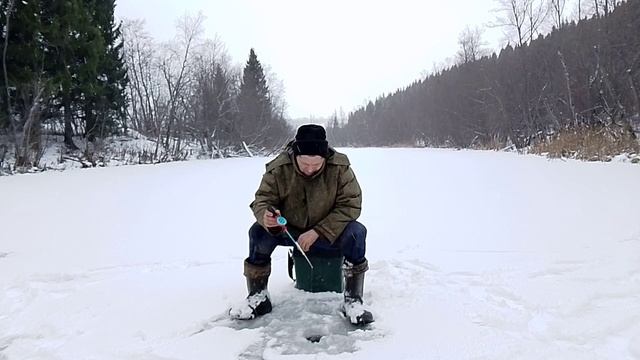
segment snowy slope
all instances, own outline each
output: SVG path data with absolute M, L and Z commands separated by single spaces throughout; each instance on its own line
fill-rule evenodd
M 286 275 L 286 249 L 276 250 L 270 287 L 275 313 L 247 325 L 230 322 L 223 315 L 228 306 L 246 296 L 241 262 L 247 254 L 247 230 L 253 220 L 248 207 L 264 168 L 265 158 L 216 160 L 69 171 L 0 177 L 0 359 L 374 359 L 640 359 L 640 167 L 631 164 L 552 161 L 539 157 L 490 152 L 411 149 L 346 149 L 364 191 L 362 222 L 369 228 L 368 253 L 371 269 L 367 274 L 365 297 L 378 319 L 368 331 L 348 329 L 336 314 L 341 295 L 332 293 L 308 294 L 295 289 Z M 303 337 L 317 333 L 325 335 L 319 343 L 310 343 Z

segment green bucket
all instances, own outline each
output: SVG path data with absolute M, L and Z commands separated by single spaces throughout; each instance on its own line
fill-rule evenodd
M 295 282 L 295 288 L 310 292 L 343 292 L 344 288 L 344 283 L 342 267 L 343 261 L 343 257 L 340 253 L 326 254 L 314 254 L 312 253 L 306 254 L 313 265 L 313 269 L 310 267 L 305 258 L 298 250 L 289 252 L 289 275 Z M 295 268 L 295 277 L 291 271 Z

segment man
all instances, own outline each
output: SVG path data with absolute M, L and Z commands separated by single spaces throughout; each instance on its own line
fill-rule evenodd
M 312 249 L 340 249 L 345 258 L 343 268 L 345 279 L 344 301 L 342 311 L 354 325 L 364 325 L 373 321 L 373 315 L 363 307 L 364 272 L 369 269 L 365 254 L 366 227 L 356 221 L 361 211 L 361 190 L 347 157 L 327 145 L 325 128 L 310 124 L 299 127 L 294 139 L 278 157 L 268 163 L 260 185 L 250 206 L 253 211 L 257 221 L 249 230 L 250 245 L 249 256 L 244 263 L 244 274 L 247 280 L 248 296 L 243 304 L 229 311 L 233 319 L 251 319 L 270 312 L 272 307 L 267 287 L 268 278 L 271 271 L 271 255 L 277 245 L 293 245 L 276 221 L 276 217 L 281 214 L 287 218 L 289 231 L 299 235 L 297 239 L 301 248 L 306 252 Z M 269 210 L 270 206 L 276 209 L 276 216 Z

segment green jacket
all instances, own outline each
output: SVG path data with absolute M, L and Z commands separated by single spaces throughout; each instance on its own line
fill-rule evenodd
M 265 210 L 271 205 L 280 210 L 282 215 L 287 219 L 289 227 L 302 232 L 307 230 L 313 229 L 332 243 L 339 237 L 348 223 L 358 218 L 361 212 L 361 205 L 362 197 L 361 190 L 347 156 L 332 149 L 322 169 L 311 178 L 304 176 L 299 170 L 289 145 L 282 153 L 273 160 L 266 164 L 266 171 L 255 195 L 255 199 L 250 206 L 258 222 L 264 226 L 262 220 Z

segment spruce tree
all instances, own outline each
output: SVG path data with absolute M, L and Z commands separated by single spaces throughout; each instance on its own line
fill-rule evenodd
M 253 48 L 250 51 L 249 58 L 244 68 L 241 86 L 237 101 L 238 109 L 238 118 L 236 122 L 236 131 L 239 136 L 239 140 L 243 141 L 249 144 L 265 144 L 267 135 L 267 129 L 271 123 L 272 115 L 272 106 L 270 98 L 269 91 L 263 69 Z
M 114 0 L 42 0 L 43 8 L 43 21 L 47 23 L 45 37 L 48 47 L 47 71 L 59 86 L 54 109 L 64 121 L 65 144 L 71 149 L 77 149 L 72 138 L 79 119 L 89 140 L 113 133 L 117 126 L 117 120 L 124 118 L 126 104 L 124 92 L 127 85 L 126 73 L 121 54 L 122 48 L 119 26 L 114 26 Z
M 87 91 L 92 86 L 91 79 L 96 74 L 97 54 L 95 49 L 90 48 L 91 42 L 97 38 L 96 29 L 91 29 L 88 14 L 81 0 L 42 0 L 43 8 L 43 20 L 46 24 L 46 32 L 45 36 L 48 46 L 47 72 L 55 79 L 57 85 L 56 104 L 55 110 L 64 118 L 64 141 L 69 149 L 78 149 L 73 140 L 74 129 L 77 125 L 76 121 L 76 114 L 82 110 L 82 103 Z
M 86 124 L 86 132 L 89 140 L 93 140 L 95 136 L 104 136 L 114 133 L 118 127 L 118 120 L 124 120 L 126 112 L 126 100 L 125 89 L 128 84 L 128 80 L 125 66 L 122 55 L 123 42 L 121 36 L 120 25 L 116 25 L 114 20 L 115 0 L 95 0 L 85 3 L 88 9 L 92 27 L 98 31 L 98 37 L 92 45 L 97 51 L 97 60 L 94 79 L 88 79 L 92 86 L 87 89 L 84 113 Z

